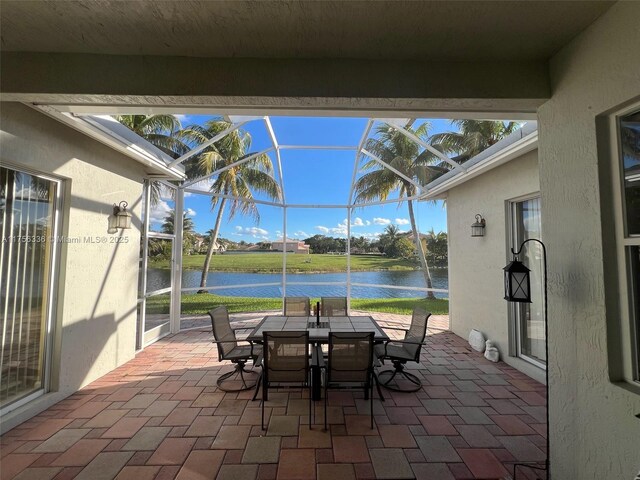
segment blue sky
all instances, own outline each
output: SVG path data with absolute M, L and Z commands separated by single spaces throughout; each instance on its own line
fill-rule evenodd
M 282 171 L 287 204 L 324 205 L 348 203 L 348 199 L 355 159 L 355 151 L 333 150 L 296 150 L 281 150 Z M 364 118 L 304 117 L 270 117 L 277 140 L 280 145 L 299 145 L 358 146 L 367 122 Z M 346 237 L 346 223 L 347 211 L 343 208 L 288 208 L 287 213 L 287 237 L 301 239 L 317 234 Z M 221 227 L 220 236 L 236 241 L 256 242 L 274 240 L 282 236 L 283 224 L 283 212 L 281 208 L 259 205 L 260 223 L 255 223 L 251 218 L 238 215 L 232 219 L 225 215 Z M 399 207 L 395 204 L 367 207 L 354 210 L 352 217 L 352 235 L 374 238 L 382 232 L 387 225 L 396 224 L 403 232 L 410 229 L 407 207 L 405 202 Z M 185 200 L 185 209 L 193 220 L 197 232 L 204 233 L 215 226 L 215 214 L 210 207 L 210 196 L 189 193 Z M 419 231 L 446 231 L 446 211 L 441 202 L 434 203 L 420 202 L 414 206 Z M 242 127 L 252 135 L 251 151 L 258 151 L 271 147 L 271 142 L 263 121 L 255 120 Z M 152 212 L 152 223 L 157 222 L 174 203 L 168 199 L 164 199 Z M 448 131 L 453 128 L 448 120 L 428 120 L 431 125 L 430 133 Z M 201 124 L 211 116 L 181 115 L 180 119 L 183 126 L 194 123 Z M 419 120 L 414 123 L 415 127 L 426 120 Z M 276 156 L 272 153 L 272 159 L 276 165 Z

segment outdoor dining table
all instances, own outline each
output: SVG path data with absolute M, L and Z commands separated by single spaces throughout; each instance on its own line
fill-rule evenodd
M 309 342 L 316 345 L 328 344 L 330 332 L 374 332 L 374 343 L 381 343 L 389 340 L 388 336 L 371 316 L 342 316 L 320 317 L 319 325 L 316 317 L 286 316 L 268 315 L 263 318 L 247 337 L 246 340 L 255 343 L 263 343 L 263 333 L 273 331 L 279 332 L 284 331 L 309 331 Z M 321 374 L 319 366 L 312 366 L 311 378 L 312 384 L 312 400 L 321 400 Z

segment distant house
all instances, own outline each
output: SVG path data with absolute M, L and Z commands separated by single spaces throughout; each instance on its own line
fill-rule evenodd
M 287 238 L 285 243 L 282 238 L 273 242 L 272 243 L 272 250 L 281 252 L 285 250 L 285 244 L 286 246 L 286 251 L 292 253 L 297 253 L 308 254 L 309 252 L 310 246 L 305 244 L 304 241 L 301 241 Z

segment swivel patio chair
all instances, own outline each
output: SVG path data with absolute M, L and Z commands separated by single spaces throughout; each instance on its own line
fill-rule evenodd
M 310 316 L 310 301 L 309 297 L 285 297 L 284 302 L 284 316 Z
M 347 316 L 347 301 L 346 297 L 321 297 L 321 316 Z
M 265 430 L 264 417 L 265 402 L 268 401 L 268 395 L 270 387 L 305 387 L 310 389 L 311 385 L 309 371 L 309 331 L 273 331 L 263 333 L 263 350 L 264 354 L 260 360 L 263 368 L 262 384 L 263 390 L 263 399 L 261 407 L 261 421 L 262 429 Z M 311 391 L 309 391 L 309 421 L 311 425 Z
M 405 392 L 414 392 L 421 388 L 421 380 L 415 375 L 405 370 L 406 362 L 415 362 L 419 364 L 421 349 L 425 339 L 428 319 L 432 314 L 416 306 L 413 312 L 411 324 L 409 329 L 384 327 L 386 329 L 404 331 L 405 333 L 403 340 L 389 340 L 375 347 L 376 356 L 384 363 L 385 360 L 390 360 L 395 368 L 379 372 L 378 377 L 381 385 L 391 390 Z M 396 378 L 398 376 L 408 380 L 407 386 L 400 385 Z M 396 382 L 392 383 L 395 378 Z
M 374 370 L 374 332 L 331 332 L 329 336 L 329 345 L 327 361 L 326 365 L 321 365 L 325 369 L 324 388 L 325 393 L 324 406 L 324 428 L 327 429 L 327 413 L 328 393 L 329 389 L 342 388 L 364 388 L 365 398 L 370 400 L 371 416 L 371 428 L 373 428 L 373 383 L 377 381 Z M 381 400 L 383 400 L 381 393 L 378 388 Z M 317 355 L 320 360 L 322 355 Z
M 242 330 L 250 330 L 246 328 L 233 329 L 230 324 L 227 308 L 224 305 L 208 311 L 211 318 L 214 341 L 217 345 L 218 355 L 218 361 L 228 360 L 235 364 L 234 370 L 221 375 L 217 380 L 217 385 L 220 390 L 227 392 L 235 392 L 247 390 L 254 387 L 259 380 L 260 375 L 257 371 L 244 369 L 248 360 L 253 360 L 254 364 L 262 352 L 261 346 L 250 343 L 247 345 L 239 345 L 235 332 Z M 237 382 L 240 381 L 240 387 L 235 387 L 227 386 L 232 382 Z M 251 381 L 247 381 L 251 376 L 256 377 Z

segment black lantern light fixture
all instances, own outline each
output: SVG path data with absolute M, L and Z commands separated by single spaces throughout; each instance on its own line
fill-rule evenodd
M 115 222 L 114 227 L 117 229 L 131 229 L 131 220 L 132 214 L 126 210 L 128 204 L 126 201 L 122 201 L 117 205 L 114 204 L 114 210 L 113 214 L 115 218 Z
M 471 237 L 483 237 L 485 233 L 485 229 L 486 223 L 485 219 L 479 214 L 475 215 L 476 222 L 471 225 Z
M 542 248 L 543 258 L 544 292 L 544 308 L 543 313 L 544 317 L 545 355 L 547 365 L 545 369 L 547 406 L 546 411 L 546 450 L 547 454 L 544 467 L 538 466 L 534 464 L 524 463 L 514 463 L 514 479 L 517 479 L 517 467 L 522 466 L 527 467 L 535 470 L 546 471 L 547 479 L 549 474 L 549 459 L 550 451 L 549 428 L 549 413 L 548 409 L 549 387 L 548 348 L 548 319 L 547 314 L 548 310 L 547 297 L 547 261 L 546 248 L 543 242 L 534 238 L 525 240 L 516 252 L 512 247 L 511 252 L 514 256 L 513 260 L 509 264 L 503 268 L 504 272 L 504 276 L 505 300 L 510 302 L 527 303 L 532 303 L 531 296 L 530 269 L 517 259 L 527 242 L 535 242 L 540 244 Z

